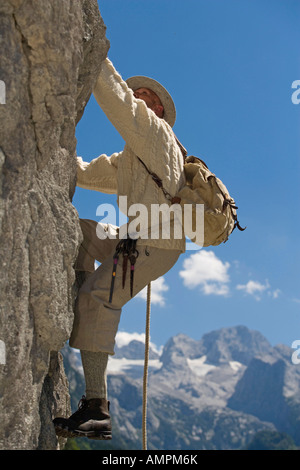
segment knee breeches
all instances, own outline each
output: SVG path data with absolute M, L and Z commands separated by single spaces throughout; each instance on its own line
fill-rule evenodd
M 75 268 L 80 271 L 85 271 L 90 273 L 79 292 L 76 304 L 73 329 L 70 340 L 70 346 L 80 349 L 97 352 L 99 351 L 114 354 L 115 337 L 118 329 L 122 308 L 131 298 L 129 279 L 126 281 L 124 289 L 122 283 L 122 266 L 123 260 L 121 255 L 118 261 L 115 278 L 112 302 L 109 302 L 113 263 L 113 258 L 118 240 L 110 237 L 117 234 L 117 229 L 112 226 L 104 226 L 110 236 L 103 240 L 98 238 L 96 233 L 97 223 L 90 220 L 81 220 L 81 226 L 84 238 Z M 152 281 L 165 274 L 176 262 L 180 254 L 178 250 L 167 250 L 141 245 L 137 241 L 137 249 L 139 254 L 136 260 L 133 287 L 133 297 Z M 95 260 L 102 264 L 94 271 Z

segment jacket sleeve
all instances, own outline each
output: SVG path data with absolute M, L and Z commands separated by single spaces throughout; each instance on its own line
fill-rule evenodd
M 98 103 L 108 118 L 134 153 L 144 160 L 148 167 L 153 165 L 153 154 L 159 162 L 163 156 L 159 155 L 159 151 L 163 151 L 163 155 L 167 155 L 166 148 L 170 149 L 170 141 L 176 148 L 176 143 L 174 138 L 172 129 L 166 121 L 157 117 L 153 111 L 148 108 L 143 100 L 135 98 L 132 91 L 116 70 L 110 60 L 107 57 L 102 64 L 100 73 L 96 82 L 93 93 Z M 163 163 L 168 164 L 168 160 Z
M 77 157 L 77 186 L 85 189 L 94 190 L 110 194 L 117 193 L 117 174 L 118 160 L 122 152 L 113 154 L 110 158 L 104 154 L 101 155 L 90 162 L 84 162 L 81 157 Z

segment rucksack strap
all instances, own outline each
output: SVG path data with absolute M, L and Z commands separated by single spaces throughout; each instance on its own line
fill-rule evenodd
M 144 167 L 148 173 L 149 173 L 153 180 L 157 185 L 163 192 L 166 198 L 167 199 L 173 203 L 177 202 L 173 196 L 163 187 L 163 184 L 161 178 L 156 174 L 150 171 L 145 163 L 138 157 L 137 157 Z

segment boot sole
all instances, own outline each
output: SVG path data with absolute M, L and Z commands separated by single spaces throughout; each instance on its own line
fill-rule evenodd
M 72 430 L 66 427 L 55 426 L 56 435 L 60 437 L 68 438 L 85 437 L 95 440 L 111 440 L 112 438 L 112 433 L 109 431 L 101 431 L 103 432 L 95 431 L 85 432 L 78 430 Z

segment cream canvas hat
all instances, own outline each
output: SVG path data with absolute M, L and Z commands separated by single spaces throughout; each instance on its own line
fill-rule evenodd
M 135 76 L 126 80 L 127 85 L 134 91 L 140 88 L 148 88 L 152 90 L 160 99 L 164 108 L 164 120 L 168 122 L 172 128 L 174 126 L 176 118 L 176 109 L 172 98 L 168 92 L 160 83 L 153 79 L 145 76 Z

